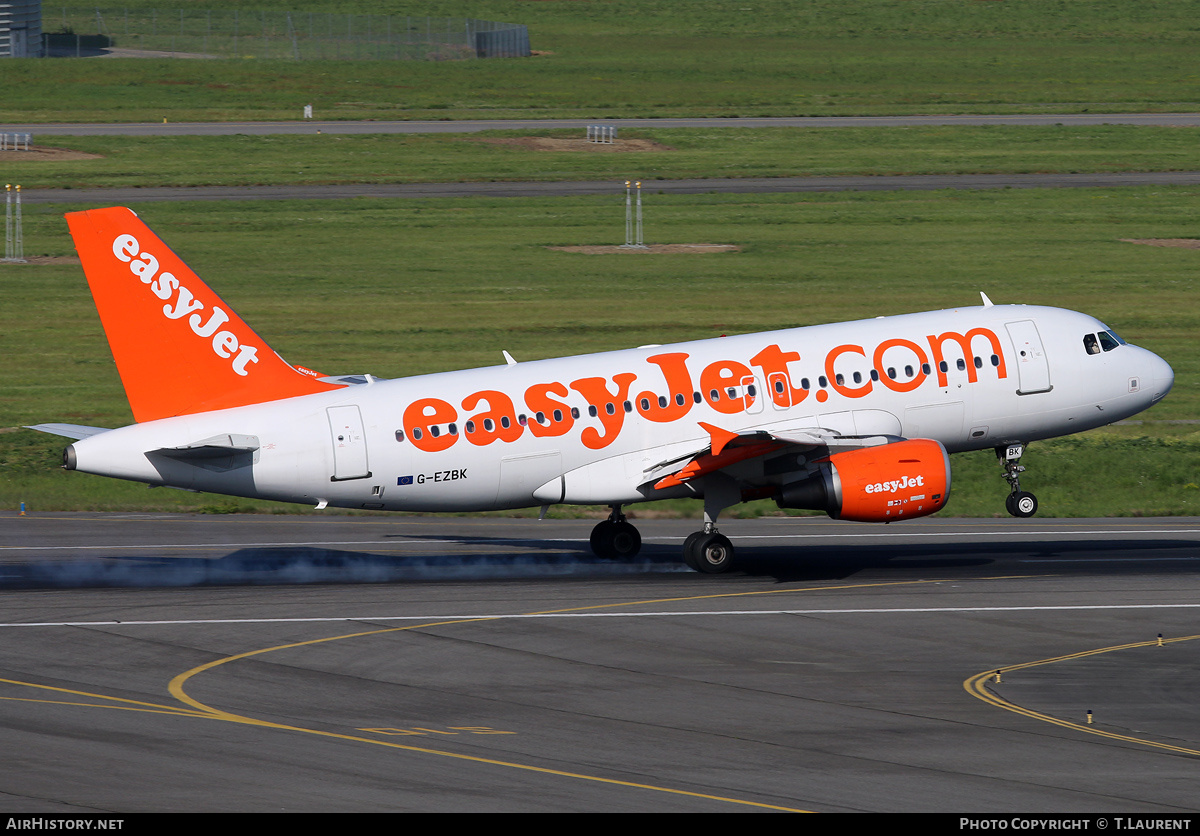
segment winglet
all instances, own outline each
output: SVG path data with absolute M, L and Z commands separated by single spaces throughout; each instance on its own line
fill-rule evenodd
M 137 422 L 263 402 L 343 388 L 316 380 L 286 363 L 195 274 L 130 209 L 117 207 L 66 214 L 67 220 L 134 415 Z
M 711 454 L 718 457 L 724 449 L 729 443 L 738 438 L 738 434 L 734 432 L 726 430 L 704 422 L 698 422 L 700 427 L 710 434 Z
M 989 307 L 993 306 L 993 303 L 984 291 L 980 291 L 980 293 L 984 307 Z

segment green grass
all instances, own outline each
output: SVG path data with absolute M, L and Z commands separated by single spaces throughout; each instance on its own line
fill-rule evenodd
M 452 0 L 403 9 L 372 2 L 310 3 L 264 0 L 261 7 L 366 13 L 411 13 L 528 23 L 536 58 L 461 62 L 340 62 L 32 59 L 2 62 L 0 122 L 296 119 L 305 103 L 313 103 L 318 119 L 450 119 L 519 116 L 704 116 L 1197 109 L 1200 98 L 1195 58 L 1200 37 L 1191 0 L 1149 2 L 1066 0 L 855 0 L 758 0 L 745 6 L 709 0 L 611 0 L 603 2 L 493 0 L 480 3 Z M 58 8 L 46 6 L 46 29 L 56 29 Z M 129 8 L 172 8 L 150 0 L 137 0 Z
M 101 159 L 65 160 L 33 159 L 14 152 L 5 161 L 5 178 L 28 189 L 55 188 L 435 182 L 482 180 L 656 179 L 861 174 L 916 174 L 1192 170 L 1200 166 L 1195 128 L 1038 126 L 1010 127 L 692 129 L 624 130 L 621 138 L 650 140 L 664 148 L 632 153 L 536 150 L 495 141 L 531 136 L 575 139 L 585 148 L 581 131 L 489 131 L 481 134 L 180 137 L 66 137 L 39 139 L 37 144 L 101 155 Z
M 981 289 L 998 303 L 1048 304 L 1088 310 L 1130 340 L 1160 353 L 1176 368 L 1176 389 L 1144 417 L 1148 423 L 1033 447 L 1029 487 L 1041 495 L 1045 514 L 1194 513 L 1199 441 L 1193 425 L 1165 424 L 1197 416 L 1200 360 L 1194 348 L 1200 313 L 1195 303 L 1198 251 L 1122 244 L 1121 238 L 1195 237 L 1200 229 L 1200 188 L 669 196 L 649 193 L 646 201 L 647 241 L 737 243 L 741 253 L 700 256 L 593 256 L 548 250 L 549 245 L 618 243 L 624 238 L 621 198 L 294 201 L 150 204 L 136 208 L 147 222 L 287 359 L 330 373 L 368 371 L 386 378 L 497 363 L 504 348 L 521 360 L 975 303 Z M 114 426 L 132 420 L 80 270 L 69 266 L 2 266 L 0 275 L 0 428 L 49 421 Z M 71 508 L 246 508 L 258 505 L 85 477 L 56 470 L 62 441 L 26 431 L 0 433 L 0 507 Z M 951 513 L 995 513 L 1005 489 L 990 454 L 955 458 L 956 482 Z M 67 254 L 72 249 L 59 206 L 26 206 L 26 253 Z M 1067 450 L 1074 469 L 1050 470 L 1051 451 Z M 1130 478 L 1149 485 L 1133 495 L 1121 490 Z M 1096 490 L 1096 481 L 1116 483 L 1112 493 Z
M 1025 486 L 1038 492 L 1046 515 L 1196 514 L 1200 437 L 1187 422 L 1198 414 L 1196 252 L 1122 244 L 1122 238 L 1199 236 L 1197 188 L 669 197 L 654 193 L 653 178 L 928 172 L 1196 169 L 1191 130 L 1042 128 L 641 132 L 674 150 L 630 155 L 544 153 L 488 146 L 475 137 L 285 137 L 66 139 L 53 144 L 103 153 L 101 161 L 6 164 L 6 180 L 33 187 L 642 177 L 646 182 L 647 238 L 656 242 L 737 242 L 742 253 L 707 256 L 598 257 L 551 251 L 546 245 L 621 242 L 621 198 L 148 204 L 141 215 L 288 359 L 330 372 L 361 371 L 396 376 L 494 363 L 503 348 L 524 359 L 973 303 L 982 289 L 998 302 L 1044 303 L 1088 310 L 1174 364 L 1177 388 L 1140 423 L 1033 446 Z M 0 122 L 293 119 L 311 102 L 319 119 L 392 119 L 1125 111 L 1200 110 L 1199 33 L 1193 0 L 1004 0 L 764 0 L 743 6 L 707 0 L 433 1 L 415 10 L 383 7 L 369 0 L 322 0 L 312 10 L 473 17 L 530 24 L 536 58 L 485 62 L 342 62 L 127 60 L 0 61 Z M 0 428 L 51 420 L 113 426 L 132 420 L 78 267 L 0 267 Z M 61 440 L 16 429 L 0 432 L 0 507 L 226 511 L 285 507 L 139 486 L 57 469 Z M 1000 512 L 1004 486 L 990 452 L 957 456 L 950 513 L 991 516 Z M 64 255 L 72 251 L 60 207 L 26 204 L 26 253 Z M 304 10 L 306 3 L 265 0 L 261 6 Z M 736 511 L 753 516 L 773 506 L 755 502 Z M 129 8 L 163 7 L 154 0 L 130 0 Z

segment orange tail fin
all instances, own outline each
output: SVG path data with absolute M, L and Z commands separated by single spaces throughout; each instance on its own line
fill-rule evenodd
M 128 208 L 117 207 L 66 214 L 67 220 L 134 415 L 137 422 L 251 404 L 341 388 L 315 379 L 285 362 L 252 330 Z

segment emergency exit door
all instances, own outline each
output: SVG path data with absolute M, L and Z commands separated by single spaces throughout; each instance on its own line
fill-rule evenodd
M 368 457 L 363 424 L 359 408 L 355 405 L 331 407 L 327 409 L 333 447 L 333 455 L 334 471 L 330 481 L 338 481 L 365 478 L 371 476 L 368 464 Z
M 1031 319 L 1007 323 L 1006 328 L 1014 346 L 1019 382 L 1018 394 L 1023 395 L 1050 391 L 1051 385 L 1048 361 L 1044 348 L 1035 324 Z

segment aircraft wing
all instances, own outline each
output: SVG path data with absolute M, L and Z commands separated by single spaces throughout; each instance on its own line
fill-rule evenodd
M 710 444 L 691 453 L 660 464 L 648 470 L 643 484 L 658 489 L 679 486 L 710 473 L 722 470 L 738 463 L 788 450 L 802 452 L 813 451 L 819 458 L 837 452 L 881 445 L 903 440 L 897 436 L 883 435 L 861 436 L 844 436 L 834 430 L 818 427 L 784 427 L 739 434 L 700 421 L 700 426 L 710 434 Z

